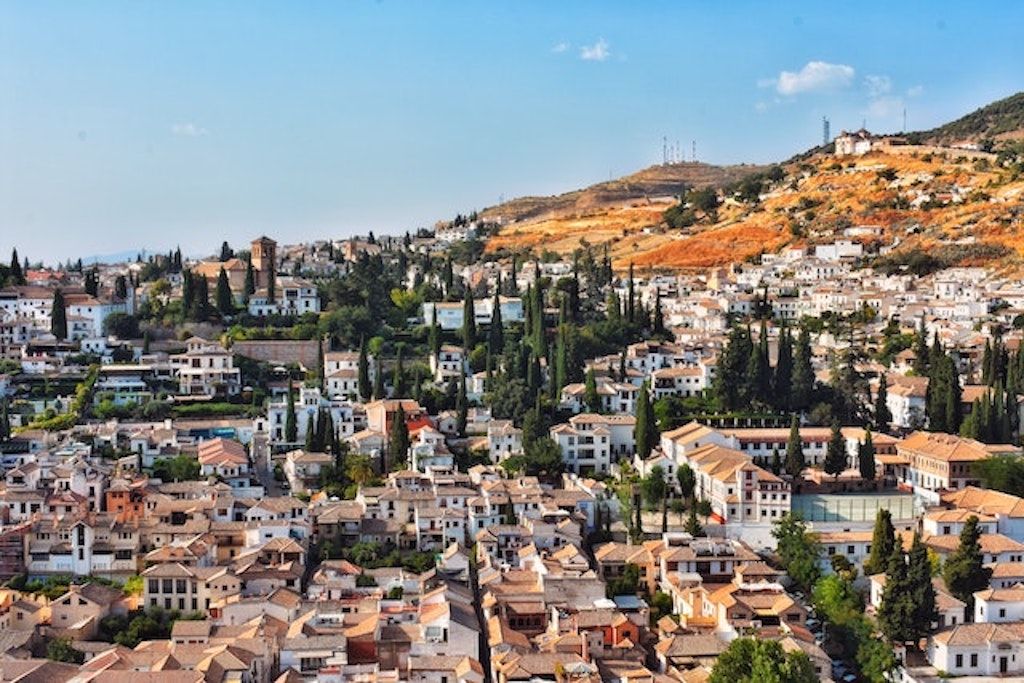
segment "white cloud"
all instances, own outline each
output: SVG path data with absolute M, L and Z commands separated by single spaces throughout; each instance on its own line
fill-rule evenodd
M 921 95 L 924 91 L 924 86 L 920 85 L 916 85 L 911 87 L 907 91 L 907 95 L 910 97 L 916 97 Z
M 842 88 L 848 86 L 853 80 L 855 73 L 854 67 L 841 64 L 833 64 L 821 61 L 810 61 L 797 72 L 782 71 L 774 82 L 776 88 L 779 93 L 785 95 L 793 95 L 805 92 L 821 90 Z
M 593 45 L 589 46 L 582 46 L 580 49 L 580 58 L 586 61 L 597 61 L 602 62 L 608 59 L 611 54 L 610 47 L 608 43 L 605 39 L 601 38 Z
M 187 123 L 177 123 L 172 125 L 171 130 L 173 135 L 181 137 L 201 137 L 209 134 L 209 130 L 194 123 L 189 122 Z
M 567 51 L 571 46 L 568 42 L 562 42 L 558 43 L 552 47 L 551 52 L 556 53 L 563 53 Z
M 892 89 L 892 81 L 888 76 L 882 75 L 867 75 L 864 80 L 864 85 L 870 98 L 877 98 L 889 93 Z

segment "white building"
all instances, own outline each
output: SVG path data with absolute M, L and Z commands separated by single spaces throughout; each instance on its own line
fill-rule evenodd
M 241 389 L 240 370 L 234 367 L 233 354 L 216 342 L 211 342 L 199 337 L 193 337 L 186 342 L 187 352 L 171 356 L 171 363 L 178 377 L 180 394 L 192 396 L 233 396 L 239 394 Z

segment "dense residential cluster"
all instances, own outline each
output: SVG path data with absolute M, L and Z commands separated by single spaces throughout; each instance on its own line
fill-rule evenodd
M 34 264 L 16 254 L 0 270 L 0 577 L 0 676 L 2 680 L 199 682 L 414 681 L 437 683 L 733 681 L 766 674 L 785 681 L 937 681 L 946 676 L 1024 676 L 1024 458 L 1019 444 L 1024 403 L 1024 283 L 981 268 L 944 268 L 923 276 L 874 265 L 859 237 L 875 233 L 862 225 L 845 238 L 696 274 L 641 273 L 584 244 L 570 260 L 550 254 L 483 250 L 493 224 L 473 215 L 400 237 L 366 237 L 283 246 L 266 237 L 202 260 L 171 252 L 113 264 Z

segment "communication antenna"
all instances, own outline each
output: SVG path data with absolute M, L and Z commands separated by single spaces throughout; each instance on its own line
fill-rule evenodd
M 906 132 L 907 128 L 907 112 L 905 106 L 903 109 L 903 123 L 902 132 Z
M 830 132 L 830 122 L 827 117 L 823 116 L 823 145 L 828 145 L 831 139 Z
M 696 141 L 692 139 L 691 156 L 691 161 L 695 162 L 697 161 L 696 150 Z
M 663 135 L 663 165 L 666 165 L 668 162 L 668 156 L 667 137 Z

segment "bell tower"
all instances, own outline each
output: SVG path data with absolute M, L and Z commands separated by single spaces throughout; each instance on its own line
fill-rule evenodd
M 251 243 L 251 261 L 257 276 L 257 287 L 266 286 L 270 270 L 276 263 L 276 242 L 268 237 L 262 236 Z

